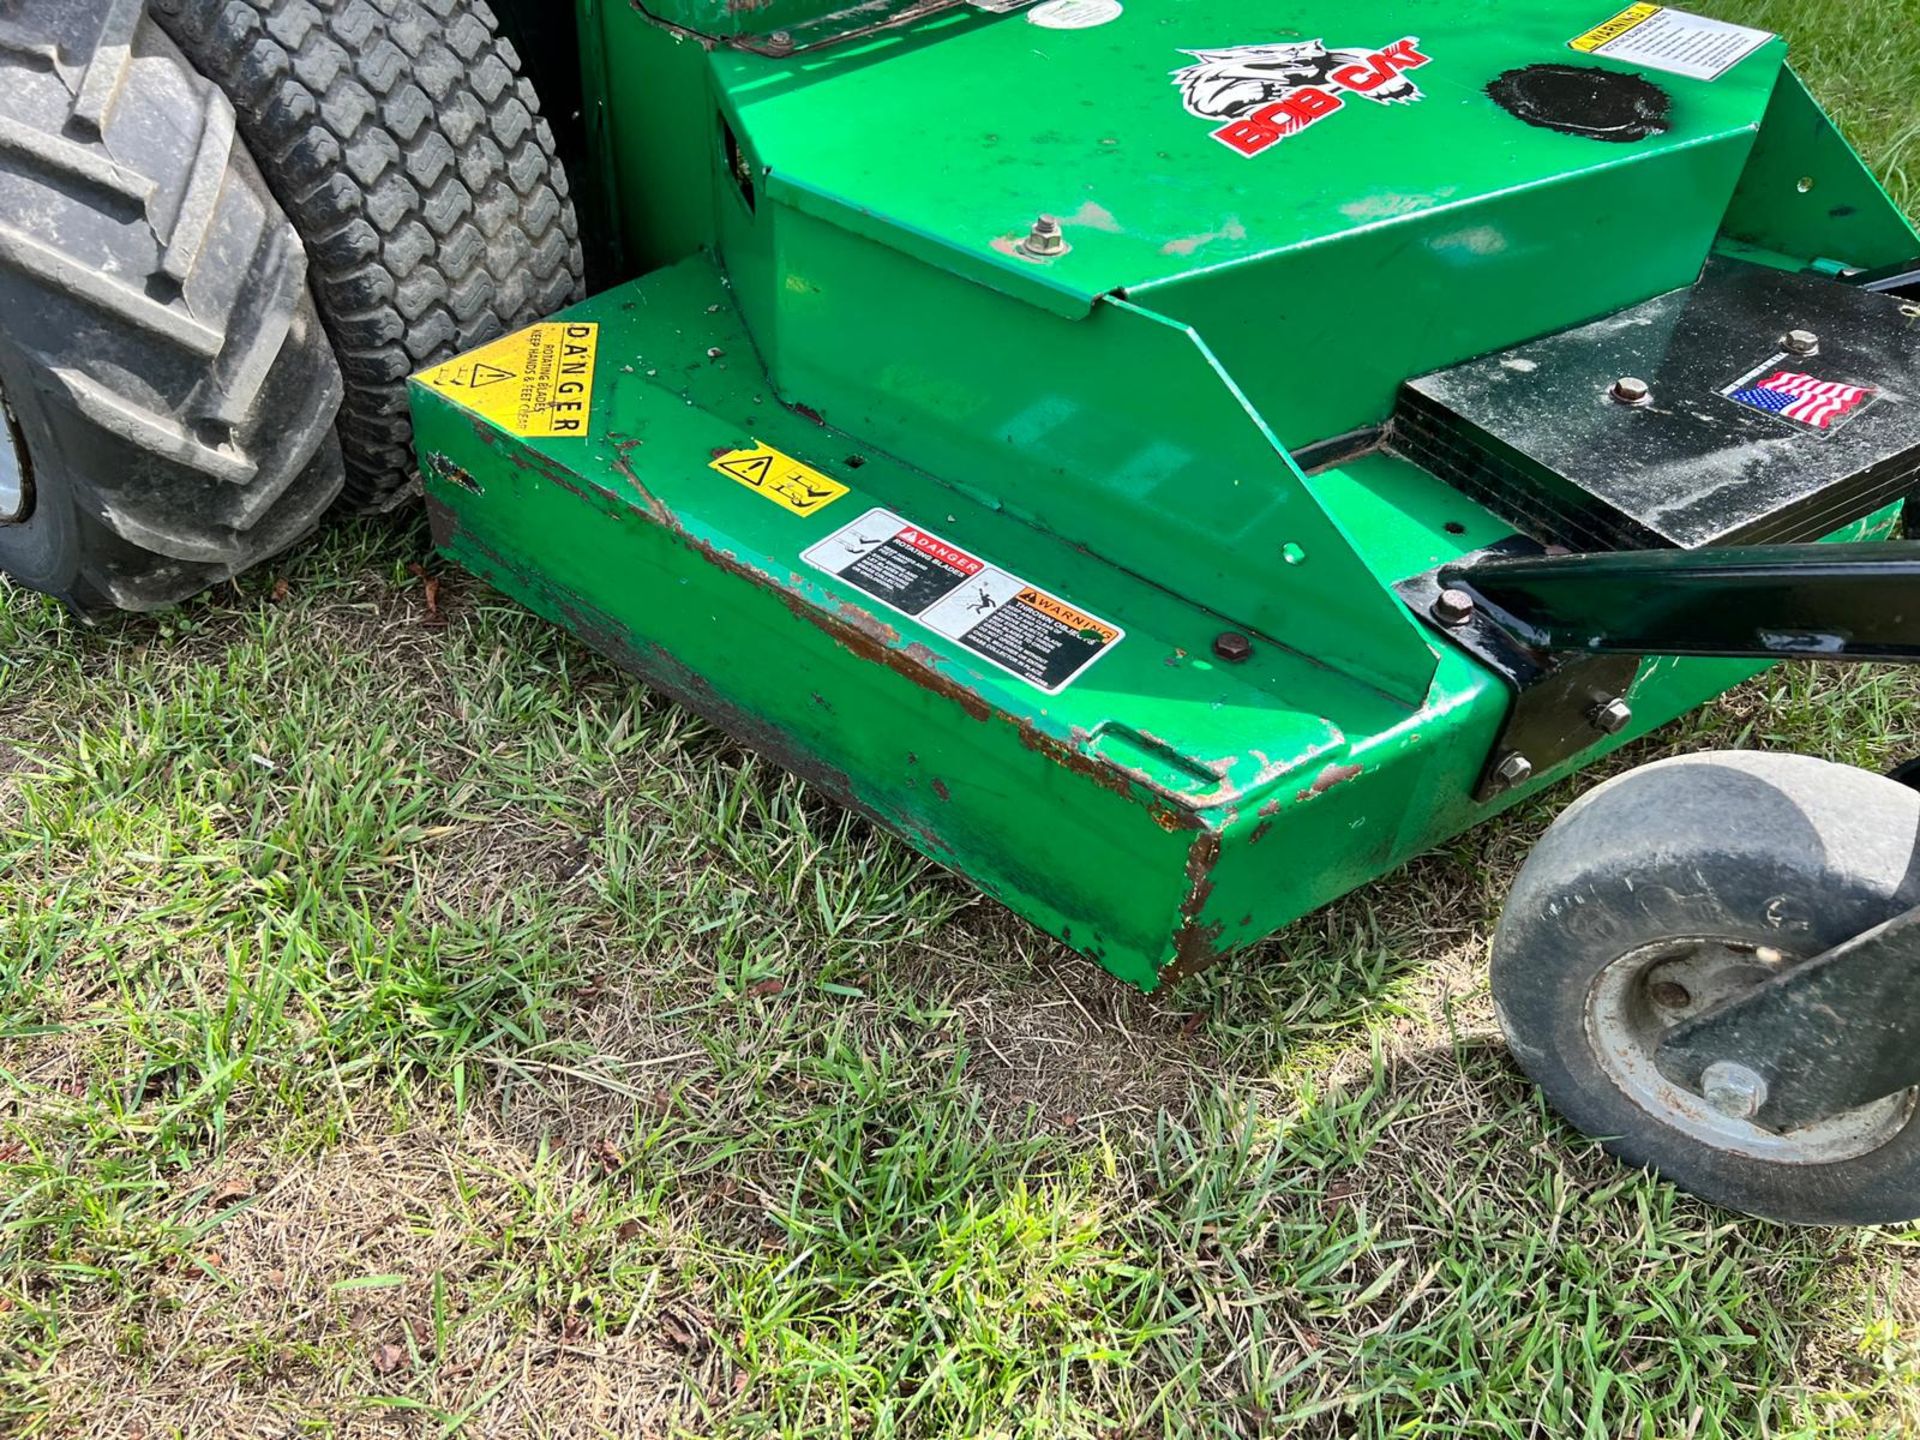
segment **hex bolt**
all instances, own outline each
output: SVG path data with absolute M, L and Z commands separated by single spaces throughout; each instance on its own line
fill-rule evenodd
M 1816 333 L 1802 329 L 1796 329 L 1787 333 L 1782 342 L 1786 350 L 1794 355 L 1807 356 L 1815 354 L 1819 348 L 1819 338 Z
M 1716 1061 L 1706 1067 L 1702 1075 L 1701 1090 L 1708 1105 L 1719 1114 L 1733 1119 L 1750 1120 L 1763 1108 L 1768 1097 L 1768 1086 L 1764 1076 L 1739 1062 Z
M 1651 403 L 1652 396 L 1650 387 L 1646 381 L 1632 376 L 1622 376 L 1615 381 L 1608 392 L 1610 397 L 1618 403 L 1641 408 Z
M 791 53 L 795 47 L 792 34 L 785 30 L 776 30 L 767 36 L 764 48 L 767 53 L 774 55 L 783 55 Z
M 1240 663 L 1250 658 L 1253 648 L 1249 637 L 1239 632 L 1225 631 L 1217 634 L 1212 643 L 1212 651 L 1219 659 L 1232 663 Z
M 1454 627 L 1465 625 L 1474 617 L 1476 606 L 1473 596 L 1465 590 L 1450 587 L 1441 590 L 1431 607 L 1430 612 L 1435 620 L 1444 625 Z
M 1590 722 L 1597 731 L 1610 736 L 1619 734 L 1631 724 L 1633 717 L 1632 709 L 1625 700 L 1615 697 L 1596 707 L 1589 716 Z
M 1067 247 L 1061 225 L 1057 218 L 1043 214 L 1035 220 L 1026 239 L 1022 243 L 1022 247 L 1028 254 L 1043 257 L 1057 256 L 1065 252 Z
M 1494 775 L 1504 788 L 1512 788 L 1523 784 L 1533 776 L 1534 767 L 1530 759 L 1518 752 L 1508 752 L 1496 765 Z

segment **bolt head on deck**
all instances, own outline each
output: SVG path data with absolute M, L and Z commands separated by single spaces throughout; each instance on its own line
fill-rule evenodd
M 1802 329 L 1795 329 L 1787 334 L 1782 342 L 1787 351 L 1796 355 L 1806 356 L 1815 354 L 1819 348 L 1819 338 L 1816 333 Z
M 1212 645 L 1213 652 L 1217 658 L 1232 663 L 1240 663 L 1250 658 L 1253 648 L 1249 637 L 1239 632 L 1225 631 L 1216 636 Z
M 1702 1075 L 1702 1093 L 1709 1106 L 1718 1113 L 1732 1119 L 1751 1120 L 1765 1104 L 1768 1096 L 1768 1086 L 1764 1077 L 1750 1068 L 1737 1062 L 1717 1061 L 1707 1066 Z
M 1030 255 L 1048 257 L 1064 254 L 1067 247 L 1059 220 L 1051 215 L 1041 215 L 1034 222 L 1027 237 L 1022 243 L 1022 248 Z
M 1610 388 L 1608 396 L 1618 403 L 1631 406 L 1645 406 L 1652 402 L 1651 388 L 1647 382 L 1637 377 L 1624 376 L 1617 379 Z
M 1633 713 L 1630 706 L 1623 699 L 1614 698 L 1596 707 L 1590 718 L 1595 729 L 1606 735 L 1616 735 L 1625 730 L 1632 721 Z
M 1430 609 L 1434 619 L 1443 625 L 1454 627 L 1463 625 L 1472 619 L 1475 612 L 1475 602 L 1473 596 L 1465 590 L 1450 587 L 1441 590 Z
M 1524 755 L 1517 752 L 1510 752 L 1504 756 L 1496 766 L 1494 772 L 1495 779 L 1505 788 L 1511 788 L 1523 784 L 1533 777 L 1534 771 L 1533 763 Z

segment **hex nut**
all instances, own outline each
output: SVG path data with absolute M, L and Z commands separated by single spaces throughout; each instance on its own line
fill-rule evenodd
M 1638 407 L 1650 404 L 1652 398 L 1651 389 L 1647 381 L 1631 376 L 1622 376 L 1614 382 L 1609 391 L 1609 397 L 1620 404 Z
M 1738 1062 L 1716 1061 L 1706 1067 L 1702 1074 L 1701 1085 L 1702 1094 L 1711 1108 L 1728 1118 L 1749 1120 L 1756 1116 L 1768 1098 L 1768 1084 L 1762 1075 Z
M 1239 663 L 1249 659 L 1253 651 L 1252 641 L 1244 634 L 1233 631 L 1223 631 L 1213 639 L 1212 650 L 1216 657 L 1230 663 Z
M 1041 257 L 1052 257 L 1065 253 L 1067 246 L 1059 219 L 1049 215 L 1041 215 L 1036 219 L 1021 247 L 1030 255 Z
M 1450 587 L 1441 590 L 1431 607 L 1431 613 L 1434 619 L 1444 626 L 1457 627 L 1468 623 L 1474 616 L 1476 607 L 1474 597 L 1466 590 Z
M 1815 354 L 1819 349 L 1819 338 L 1816 333 L 1802 329 L 1796 329 L 1789 332 L 1784 338 L 1782 343 L 1788 352 L 1796 355 L 1807 356 Z
M 1611 736 L 1619 734 L 1631 724 L 1633 717 L 1632 709 L 1625 700 L 1616 697 L 1596 707 L 1590 715 L 1590 720 L 1594 728 L 1603 734 Z
M 1507 789 L 1526 783 L 1534 775 L 1534 766 L 1526 756 L 1518 752 L 1508 752 L 1495 767 L 1494 776 Z

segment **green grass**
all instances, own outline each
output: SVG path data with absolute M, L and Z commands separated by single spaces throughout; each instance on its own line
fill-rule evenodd
M 470 580 L 444 575 L 435 614 L 414 574 L 426 537 L 406 521 L 341 527 L 275 568 L 166 617 L 80 629 L 33 596 L 0 599 L 0 1434 L 400 1435 L 1696 1437 L 1920 1432 L 1920 1231 L 1808 1234 L 1735 1219 L 1616 1166 L 1549 1116 L 1499 1047 L 1481 961 L 1507 879 L 1568 790 L 1468 837 L 1165 998 L 1138 997 Z M 1710 744 L 1790 747 L 1876 767 L 1914 752 L 1920 689 L 1904 672 L 1793 670 L 1749 686 L 1630 758 Z M 1799 36 L 1814 80 L 1910 206 L 1920 64 L 1887 6 L 1721 6 Z

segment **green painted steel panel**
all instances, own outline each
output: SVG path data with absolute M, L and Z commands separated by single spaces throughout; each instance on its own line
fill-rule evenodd
M 1797 77 L 1788 70 L 1782 74 L 1748 168 L 1728 210 L 1724 229 L 1728 239 L 1800 260 L 1831 259 L 1868 269 L 1903 263 L 1920 254 L 1920 236 Z
M 1201 333 L 1286 445 L 1295 448 L 1386 420 L 1402 380 L 1609 314 L 1696 281 L 1747 156 L 1751 133 L 1742 130 L 1734 139 L 1673 149 L 1654 163 L 1601 167 L 1562 182 L 1529 185 L 1482 204 L 1370 227 L 1260 263 L 1205 271 L 1134 290 L 1141 302 L 1181 319 Z
M 641 271 L 677 262 L 714 243 L 716 176 L 721 164 L 709 51 L 700 42 L 653 24 L 631 6 L 605 0 L 586 0 L 590 8 L 582 17 L 583 35 L 588 37 L 589 132 L 602 149 L 600 159 L 620 222 L 625 256 Z
M 712 263 L 696 259 L 596 298 L 566 315 L 602 327 L 589 437 L 519 440 L 416 382 L 417 433 L 438 541 L 449 555 L 981 885 L 1023 915 L 1140 986 L 1249 943 L 1490 813 L 1467 797 L 1509 703 L 1501 685 L 1450 646 L 1436 650 L 1433 683 L 1419 706 L 1402 706 L 1308 658 L 1268 645 L 1242 666 L 1210 658 L 1217 619 L 1174 593 L 774 402 L 728 286 Z M 1050 694 L 805 561 L 803 551 L 879 504 L 1125 631 L 1124 638 L 1059 694 Z M 1486 539 L 1492 519 L 1416 467 L 1376 455 L 1319 478 L 1326 495 L 1361 522 L 1367 566 L 1381 578 L 1423 568 Z M 712 469 L 711 459 L 757 440 L 775 446 L 851 487 L 824 508 L 802 517 Z M 1638 725 L 1586 759 L 1693 705 L 1754 667 L 1665 661 L 1651 663 L 1633 695 Z
M 1424 697 L 1435 665 L 1424 634 L 1370 578 L 1342 527 L 1322 506 L 1241 389 L 1191 330 L 1125 302 L 1103 301 L 1090 316 L 1071 321 L 919 264 L 907 256 L 805 216 L 788 215 L 772 231 L 781 281 L 739 285 L 780 395 L 983 499 L 1176 591 L 1222 619 L 1336 666 L 1408 706 Z
M 1567 42 L 1612 11 L 1576 0 L 1500 0 L 1470 7 L 1453 0 L 1403 0 L 1369 7 L 1305 0 L 1266 15 L 1233 0 L 1130 0 L 1117 20 L 1086 30 L 1044 30 L 1021 13 L 948 29 L 938 44 L 884 41 L 784 62 L 716 55 L 717 71 L 758 143 L 777 197 L 903 248 L 949 247 L 953 262 L 1022 293 L 1063 290 L 1080 302 L 1378 227 L 1394 229 L 1450 211 L 1444 230 L 1477 227 L 1476 206 L 1527 187 L 1548 186 L 1570 207 L 1584 179 L 1621 167 L 1636 172 L 1661 220 L 1642 231 L 1686 229 L 1703 256 L 1781 69 L 1786 46 L 1775 40 L 1713 83 L 1650 73 L 1674 97 L 1670 131 L 1632 145 L 1605 143 L 1524 124 L 1487 97 L 1487 84 L 1505 71 L 1534 64 L 1575 62 L 1618 71 L 1634 68 L 1572 53 Z M 1190 50 L 1323 40 L 1327 46 L 1371 50 L 1411 37 L 1429 61 L 1403 73 L 1423 94 L 1418 101 L 1384 104 L 1349 95 L 1342 111 L 1252 157 L 1211 138 L 1219 123 L 1189 115 L 1174 77 Z M 1061 216 L 1073 250 L 1044 264 L 1019 257 L 1013 246 L 1040 211 Z M 1705 178 L 1697 163 L 1670 174 L 1663 162 L 1701 145 L 1726 149 L 1716 184 L 1679 215 L 1672 207 Z M 1589 244 L 1578 227 L 1562 227 L 1561 242 L 1578 258 Z M 1592 238 L 1603 252 L 1619 242 L 1611 231 Z
M 963 0 L 648 0 L 643 12 L 636 2 L 632 8 L 645 14 L 654 24 L 712 42 L 758 47 L 781 53 L 827 43 L 944 8 L 967 15 L 976 14 Z

